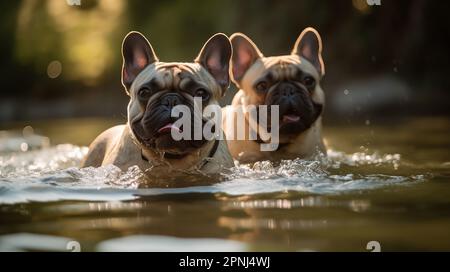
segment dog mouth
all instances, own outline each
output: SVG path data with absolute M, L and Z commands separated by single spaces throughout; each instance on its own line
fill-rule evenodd
M 311 126 L 320 114 L 320 110 L 311 109 L 305 108 L 300 105 L 291 103 L 287 105 L 282 105 L 274 103 L 270 105 L 276 105 L 280 106 L 280 110 L 278 120 L 278 128 L 280 135 L 296 135 L 310 128 Z M 272 125 L 272 121 L 267 122 L 269 131 L 273 130 Z
M 183 132 L 182 128 L 181 128 L 177 126 L 172 123 L 168 123 L 157 130 L 157 134 L 160 135 L 166 134 L 174 132 L 181 133 Z
M 171 122 L 169 122 L 158 129 L 153 139 L 154 139 L 152 147 L 164 154 L 164 158 L 169 159 L 181 159 L 192 152 L 203 146 L 207 141 L 202 138 L 201 140 L 187 139 L 175 140 L 172 133 L 176 133 L 180 134 L 183 133 L 183 128 L 178 126 Z
M 159 124 L 154 124 L 157 122 L 148 123 L 140 121 L 132 124 L 133 133 L 143 148 L 154 151 L 163 155 L 165 159 L 180 159 L 200 148 L 208 141 L 202 137 L 202 139 L 194 139 L 192 134 L 190 138 L 183 138 L 187 135 L 183 135 L 183 125 L 178 126 L 172 118 L 168 118 L 164 121 L 160 119 Z M 174 138 L 174 133 L 179 134 L 181 139 Z
M 266 105 L 274 105 L 279 107 L 279 115 L 278 119 L 279 123 L 278 127 L 280 135 L 296 135 L 310 128 L 320 115 L 322 110 L 322 105 L 315 103 L 310 96 L 309 92 L 301 88 L 296 88 L 289 86 L 285 87 L 287 88 L 275 89 L 271 94 L 266 97 Z M 286 89 L 291 90 L 287 93 Z
M 306 128 L 304 121 L 300 114 L 297 111 L 291 110 L 286 113 L 282 114 L 280 117 L 279 129 L 281 134 L 295 134 L 305 130 Z
M 300 115 L 296 114 L 286 114 L 282 116 L 281 120 L 281 124 L 289 124 L 299 122 L 301 118 L 300 119 Z
M 280 126 L 293 125 L 295 125 L 303 121 L 302 115 L 304 115 L 299 108 L 294 105 L 290 104 L 288 107 L 284 106 L 281 110 L 279 118 Z

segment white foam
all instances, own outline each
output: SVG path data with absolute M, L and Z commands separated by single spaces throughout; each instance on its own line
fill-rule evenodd
M 22 152 L 0 156 L 0 203 L 9 204 L 36 201 L 42 202 L 64 200 L 99 201 L 118 201 L 129 200 L 144 196 L 171 194 L 206 193 L 219 193 L 231 195 L 250 195 L 266 193 L 293 191 L 315 194 L 339 194 L 359 190 L 369 190 L 391 185 L 398 185 L 425 180 L 424 175 L 407 176 L 395 175 L 395 171 L 401 165 L 400 154 L 388 154 L 384 155 L 360 153 L 348 154 L 330 150 L 327 157 L 319 156 L 314 160 L 310 161 L 300 159 L 284 161 L 280 165 L 275 165 L 269 161 L 259 162 L 253 165 L 241 165 L 237 164 L 223 182 L 208 186 L 197 186 L 181 188 L 166 188 L 142 189 L 138 188 L 143 174 L 137 167 L 131 167 L 126 171 L 122 171 L 117 167 L 110 165 L 97 168 L 92 167 L 81 169 L 77 167 L 87 152 L 87 148 L 70 145 L 60 145 L 36 151 Z M 372 174 L 380 167 L 392 169 L 389 173 L 382 173 Z M 343 166 L 355 170 L 358 174 L 340 171 Z M 371 171 L 360 171 L 367 168 Z

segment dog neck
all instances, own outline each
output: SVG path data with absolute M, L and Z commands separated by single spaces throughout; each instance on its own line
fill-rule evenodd
M 209 152 L 209 155 L 201 160 L 200 161 L 194 168 L 201 170 L 203 168 L 213 159 L 218 149 L 219 145 L 219 140 L 215 139 L 212 147 Z M 175 154 L 165 153 L 164 155 L 164 159 L 175 160 L 183 159 L 187 155 L 179 155 Z M 141 157 L 143 161 L 150 162 L 150 161 L 144 154 L 144 152 L 142 148 L 141 149 Z

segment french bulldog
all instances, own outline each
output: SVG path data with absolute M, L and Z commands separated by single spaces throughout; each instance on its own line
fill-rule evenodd
M 233 158 L 242 163 L 251 163 L 256 161 L 265 160 L 279 161 L 284 159 L 307 158 L 326 151 L 322 136 L 322 115 L 324 107 L 325 96 L 320 84 L 325 73 L 325 69 L 321 54 L 322 50 L 322 41 L 318 32 L 312 28 L 306 28 L 297 39 L 290 55 L 265 57 L 251 39 L 241 33 L 235 33 L 230 37 L 233 49 L 231 72 L 232 80 L 240 89 L 234 97 L 230 107 L 232 111 L 224 111 L 223 126 L 228 141 L 228 145 Z M 258 115 L 256 119 L 248 114 L 250 106 L 267 105 L 270 113 L 270 105 L 279 105 L 278 146 L 272 151 L 261 151 L 260 145 L 266 142 L 261 140 Z M 244 127 L 245 133 L 245 139 L 237 139 L 236 131 L 241 127 L 236 120 L 238 111 L 243 112 L 245 117 Z M 257 136 L 256 139 L 251 139 L 249 131 L 254 131 Z M 269 126 L 269 131 L 275 129 Z
M 232 158 L 227 147 L 226 141 L 218 139 L 196 138 L 176 140 L 172 137 L 172 130 L 179 131 L 186 128 L 174 126 L 176 120 L 171 113 L 175 106 L 184 105 L 194 113 L 194 96 L 202 102 L 203 107 L 210 105 L 218 105 L 218 101 L 224 94 L 229 86 L 229 65 L 232 52 L 230 41 L 226 35 L 219 33 L 211 37 L 204 45 L 194 62 L 163 62 L 159 61 L 150 43 L 141 33 L 133 31 L 126 35 L 122 44 L 123 65 L 122 70 L 122 83 L 130 99 L 128 106 L 128 123 L 108 129 L 95 139 L 89 148 L 83 167 L 91 166 L 96 167 L 112 164 L 124 170 L 136 165 L 146 174 L 151 186 L 177 187 L 183 185 L 172 182 L 177 179 L 186 180 L 187 175 L 215 175 L 228 168 L 234 166 Z M 201 126 L 209 120 L 200 109 Z M 195 116 L 192 120 L 192 126 L 195 120 Z

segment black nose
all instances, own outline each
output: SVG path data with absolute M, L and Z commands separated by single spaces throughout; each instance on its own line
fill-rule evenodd
M 294 95 L 296 91 L 294 87 L 291 85 L 286 84 L 281 90 L 281 95 L 283 96 L 287 96 L 289 97 Z
M 175 106 L 180 104 L 181 102 L 181 101 L 180 97 L 176 94 L 167 94 L 161 98 L 161 104 L 167 106 L 171 108 Z

